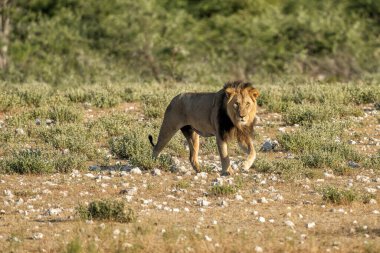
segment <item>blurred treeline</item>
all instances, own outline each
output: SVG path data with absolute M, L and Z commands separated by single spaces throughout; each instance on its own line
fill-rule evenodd
M 3 61 L 0 72 L 0 79 L 12 82 L 40 81 L 55 84 L 73 84 L 124 80 L 147 81 L 156 79 L 161 81 L 170 80 L 186 82 L 205 82 L 238 78 L 251 79 L 255 77 L 276 76 L 306 76 L 329 80 L 345 80 L 377 76 L 380 71 L 380 0 L 374 0 L 199 0 L 1 0 L 1 55 Z

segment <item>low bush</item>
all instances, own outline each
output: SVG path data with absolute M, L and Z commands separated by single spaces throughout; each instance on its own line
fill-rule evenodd
M 327 186 L 321 189 L 322 197 L 323 200 L 334 204 L 348 204 L 356 200 L 360 199 L 360 197 L 358 193 L 352 190 L 342 189 L 337 187 L 331 186 Z
M 131 208 L 126 209 L 125 203 L 121 201 L 111 200 L 97 200 L 99 201 L 94 201 L 90 203 L 87 207 L 80 204 L 76 209 L 78 214 L 81 219 L 89 220 L 93 219 L 96 220 L 100 220 L 115 221 L 125 223 L 133 222 L 136 218 L 135 213 Z
M 161 168 L 165 170 L 169 169 L 172 163 L 170 156 L 162 154 L 156 159 L 152 159 L 152 150 L 151 145 L 148 140 L 148 133 L 146 128 L 141 125 L 137 124 L 130 127 L 127 131 L 125 135 L 120 137 L 114 137 L 109 140 L 109 144 L 111 152 L 119 158 L 124 159 L 128 159 L 132 164 L 136 166 L 140 166 L 145 169 L 152 169 L 157 167 Z
M 59 153 L 59 152 L 42 147 L 42 148 L 25 149 L 17 150 L 12 151 L 11 155 L 5 157 L 2 162 L 3 172 L 8 173 L 31 174 L 56 173 L 57 172 L 69 172 L 75 169 L 83 169 L 86 160 L 83 156 L 79 156 Z

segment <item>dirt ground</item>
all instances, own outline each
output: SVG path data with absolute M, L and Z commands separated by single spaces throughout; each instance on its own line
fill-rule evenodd
M 261 174 L 252 169 L 247 175 L 239 172 L 232 177 L 221 178 L 217 172 L 201 173 L 197 175 L 190 170 L 190 164 L 185 160 L 181 161 L 189 171 L 166 172 L 160 171 L 158 176 L 150 172 L 136 173 L 124 171 L 101 170 L 97 171 L 75 171 L 70 174 L 32 175 L 0 175 L 0 252 L 380 252 L 380 176 L 377 171 L 361 168 L 354 169 L 342 176 L 334 175 L 328 171 L 322 171 L 317 178 L 307 179 L 288 180 L 273 174 Z M 129 224 L 106 221 L 80 221 L 75 207 L 100 199 L 124 200 L 136 213 L 137 221 Z M 326 186 L 348 187 L 356 191 L 370 193 L 373 197 L 366 205 L 361 201 L 336 205 L 324 201 L 320 190 Z M 369 117 L 361 120 L 367 128 L 355 128 L 351 130 L 361 133 L 353 136 L 359 150 L 372 153 L 378 150 L 378 146 L 372 144 L 367 135 L 379 139 L 379 125 L 374 118 Z M 266 114 L 263 110 L 260 114 L 265 124 L 257 128 L 263 138 L 275 136 L 276 131 L 292 131 L 290 127 L 283 128 L 277 114 Z M 225 196 L 210 196 L 210 189 L 214 184 L 235 185 L 238 181 L 241 187 L 236 193 Z M 284 157 L 286 154 L 272 152 L 268 153 L 259 152 L 258 156 Z M 216 155 L 200 158 L 218 164 L 220 159 Z M 271 125 L 269 132 L 265 125 Z

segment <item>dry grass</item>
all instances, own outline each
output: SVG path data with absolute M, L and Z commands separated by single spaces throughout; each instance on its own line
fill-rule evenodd
M 9 101 L 1 106 L 0 151 L 0 252 L 254 252 L 257 245 L 265 252 L 380 252 L 380 213 L 380 205 L 373 200 L 380 201 L 379 149 L 375 139 L 380 139 L 378 115 L 372 102 L 380 97 L 378 88 L 364 86 L 355 93 L 343 85 L 331 86 L 300 85 L 299 92 L 294 92 L 287 86 L 261 87 L 264 95 L 259 112 L 261 123 L 255 128 L 257 148 L 266 138 L 279 139 L 280 147 L 271 152 L 258 152 L 258 160 L 248 174 L 239 174 L 224 180 L 229 182 L 216 186 L 212 183 L 221 176 L 214 169 L 220 165 L 214 140 L 201 138 L 201 165 L 208 173 L 204 176 L 171 171 L 172 159 L 152 161 L 150 157 L 150 146 L 146 137 L 148 133 L 157 135 L 166 101 L 173 94 L 183 90 L 210 90 L 214 88 L 200 86 L 182 87 L 171 85 L 176 88 L 153 86 L 145 91 L 134 88 L 125 93 L 97 87 L 63 91 L 63 96 L 58 93 L 31 92 L 26 100 Z M 166 157 L 176 158 L 186 168 L 190 169 L 183 137 L 177 134 L 164 151 Z M 88 165 L 100 165 L 104 168 L 122 169 L 138 166 L 145 171 L 143 175 L 117 171 L 88 171 Z M 97 212 L 89 213 L 93 204 L 103 200 L 110 200 Z M 128 214 L 128 210 L 137 217 L 120 223 L 119 214 Z M 303 103 L 307 103 L 313 117 L 304 117 Z M 243 153 L 232 149 L 234 162 L 242 159 Z M 163 168 L 161 176 L 153 176 L 148 169 Z M 93 221 L 82 220 L 78 212 L 79 205 L 87 218 L 93 217 Z M 44 120 L 53 117 L 58 123 L 48 126 Z M 351 159 L 361 166 L 354 169 L 347 165 Z M 207 199 L 210 205 L 200 206 L 200 199 Z M 15 128 L 24 128 L 24 134 L 15 133 Z M 371 88 L 376 90 L 374 98 L 367 91 Z M 158 95 L 168 91 L 162 102 Z M 295 224 L 293 228 L 284 223 L 289 220 Z M 36 125 L 35 117 L 41 118 L 41 125 Z M 328 115 L 321 115 L 319 108 L 323 108 Z M 56 109 L 50 111 L 48 105 L 53 103 Z M 321 134 L 318 128 L 327 129 L 327 133 Z M 116 91 L 124 91 L 125 87 L 115 87 Z M 312 221 L 316 228 L 306 228 Z M 288 125 L 283 118 L 284 114 L 290 120 Z M 348 140 L 356 141 L 355 145 L 348 144 Z M 347 109 L 338 109 L 348 103 Z M 85 92 L 93 90 L 88 97 Z

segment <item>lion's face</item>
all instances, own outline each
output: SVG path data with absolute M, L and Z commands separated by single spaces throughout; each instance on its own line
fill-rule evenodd
M 244 89 L 226 88 L 227 100 L 227 111 L 228 115 L 233 122 L 236 127 L 241 128 L 244 126 L 252 124 L 256 114 L 257 105 L 256 100 L 259 94 L 258 90 L 254 88 L 250 87 Z

